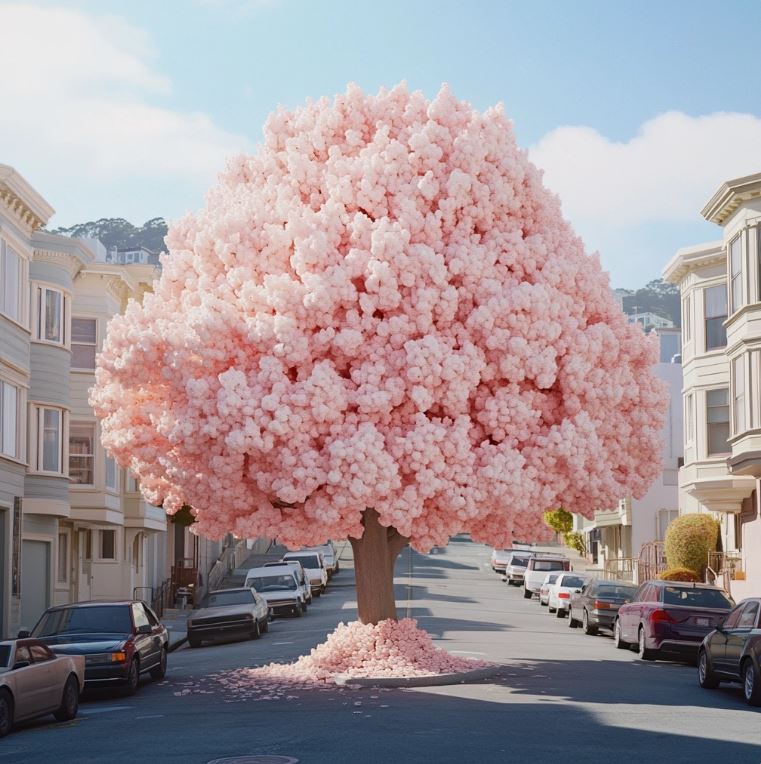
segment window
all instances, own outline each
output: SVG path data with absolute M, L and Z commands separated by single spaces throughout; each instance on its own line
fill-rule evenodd
M 757 602 L 750 602 L 744 607 L 737 623 L 737 628 L 743 628 L 752 629 L 756 627 L 759 609 L 759 606 Z
M 64 532 L 60 532 L 58 535 L 58 557 L 57 580 L 58 583 L 66 583 L 68 579 L 68 533 Z
M 683 340 L 683 344 L 685 344 L 691 340 L 691 295 L 687 294 L 682 301 L 682 320 Z
M 694 440 L 695 429 L 694 426 L 694 397 L 693 393 L 689 393 L 685 398 L 685 404 L 686 442 L 691 444 Z
M 732 305 L 732 312 L 736 311 L 743 305 L 742 284 L 742 255 L 741 236 L 739 235 L 730 242 L 729 253 L 730 290 Z
M 62 438 L 63 412 L 57 409 L 37 407 L 37 461 L 36 468 L 42 471 L 60 473 L 62 472 Z
M 17 321 L 21 319 L 22 289 L 22 262 L 19 256 L 4 240 L 0 238 L 0 312 Z
M 658 533 L 657 540 L 664 540 L 665 536 L 666 530 L 671 522 L 678 517 L 679 512 L 676 510 L 660 509 L 658 515 Z
M 69 445 L 69 478 L 72 483 L 90 485 L 94 485 L 94 454 L 95 424 L 76 424 L 72 423 L 70 428 Z
M 96 319 L 84 318 L 72 318 L 71 339 L 71 368 L 86 369 L 95 369 L 97 324 Z
M 92 529 L 86 529 L 84 533 L 84 559 L 89 561 L 92 560 Z
M 724 629 L 736 628 L 740 617 L 745 606 L 742 604 L 735 608 L 727 617 L 724 622 Z
M 707 416 L 708 456 L 725 454 L 730 451 L 727 443 L 729 436 L 729 419 L 728 388 L 720 388 L 707 391 L 706 396 Z
M 117 479 L 118 475 L 116 463 L 114 458 L 106 454 L 105 461 L 105 484 L 106 488 L 116 491 L 118 487 L 117 484 L 118 480 Z
M 135 493 L 139 491 L 139 481 L 132 472 L 129 472 L 127 479 L 127 492 L 131 493 Z
M 116 560 L 115 530 L 100 530 L 100 558 L 104 560 Z
M 727 294 L 725 285 L 718 285 L 704 289 L 705 329 L 705 351 L 726 347 L 726 331 L 723 324 L 727 317 Z
M 38 339 L 64 344 L 64 297 L 61 291 L 47 287 L 38 287 L 39 299 L 39 308 Z
M 5 382 L 0 382 L 0 453 L 15 458 L 19 456 L 18 412 L 19 404 L 19 390 L 14 386 Z
M 741 356 L 734 359 L 732 363 L 733 406 L 733 432 L 736 434 L 742 432 L 746 429 L 745 404 L 744 356 Z

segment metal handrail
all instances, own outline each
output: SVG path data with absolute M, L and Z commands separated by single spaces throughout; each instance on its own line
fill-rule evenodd
M 154 588 L 152 587 L 145 586 L 143 587 L 133 587 L 133 600 L 142 600 L 148 602 L 152 602 L 153 598 Z M 142 597 L 143 596 L 138 597 L 138 591 L 146 591 L 150 592 L 150 596 L 148 598 Z

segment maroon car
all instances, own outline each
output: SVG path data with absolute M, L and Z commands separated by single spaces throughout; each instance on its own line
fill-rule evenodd
M 642 584 L 631 602 L 620 607 L 614 625 L 614 642 L 619 649 L 635 648 L 642 660 L 654 660 L 660 657 L 677 657 L 695 659 L 702 641 L 723 619 L 735 604 L 723 590 L 711 585 L 655 580 Z

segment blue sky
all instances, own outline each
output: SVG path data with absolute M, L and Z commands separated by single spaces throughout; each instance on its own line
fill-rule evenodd
M 292 0 L 95 0 L 10 3 L 0 0 L 0 26 L 10 30 L 11 54 L 26 61 L 13 78 L 7 65 L 0 86 L 0 133 L 0 161 L 17 167 L 57 209 L 52 225 L 119 215 L 138 223 L 160 214 L 170 219 L 198 206 L 227 154 L 256 147 L 266 115 L 279 103 L 294 107 L 310 96 L 333 95 L 353 80 L 369 92 L 402 80 L 431 96 L 446 81 L 457 95 L 482 109 L 501 100 L 515 125 L 518 140 L 545 171 L 547 184 L 561 195 L 566 213 L 591 249 L 598 249 L 615 286 L 636 287 L 657 276 L 677 247 L 721 237 L 719 229 L 702 221 L 699 211 L 721 181 L 761 170 L 761 103 L 753 96 L 752 73 L 757 70 L 757 49 L 741 31 L 761 28 L 761 3 L 755 2 L 593 2 L 396 2 L 355 2 Z

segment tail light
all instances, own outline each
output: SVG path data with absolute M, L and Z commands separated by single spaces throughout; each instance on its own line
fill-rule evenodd
M 593 608 L 598 610 L 609 609 L 613 609 L 614 605 L 606 601 L 600 600 L 595 600 L 593 604 Z
M 567 592 L 559 592 L 558 594 L 558 598 L 561 599 L 569 599 L 571 595 Z
M 674 618 L 666 611 L 662 609 L 657 609 L 652 612 L 649 619 L 653 622 L 675 623 Z

